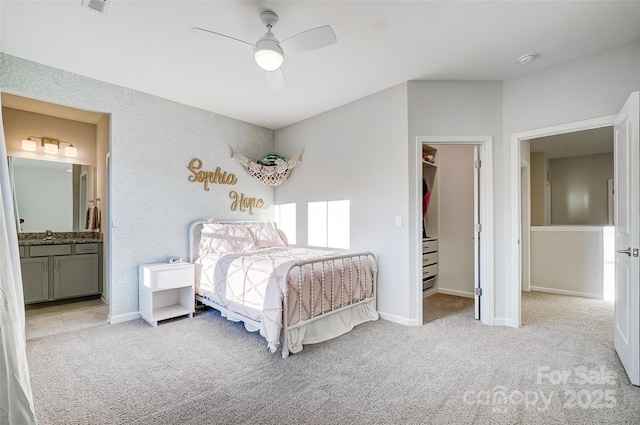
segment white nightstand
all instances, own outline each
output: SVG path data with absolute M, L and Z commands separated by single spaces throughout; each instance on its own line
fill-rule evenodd
M 180 263 L 160 263 L 139 265 L 139 311 L 143 319 L 155 327 L 159 321 L 187 314 L 191 319 L 195 310 L 194 285 L 194 264 L 183 262 Z

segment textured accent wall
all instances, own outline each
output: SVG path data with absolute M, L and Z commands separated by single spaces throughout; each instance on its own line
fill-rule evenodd
M 165 261 L 169 256 L 181 256 L 186 259 L 188 251 L 187 235 L 189 223 L 200 218 L 237 219 L 272 219 L 272 208 L 254 211 L 254 215 L 231 211 L 230 190 L 263 199 L 266 207 L 273 204 L 274 190 L 249 176 L 238 162 L 230 158 L 228 144 L 251 159 L 257 159 L 274 150 L 274 133 L 268 129 L 122 87 L 85 77 L 5 54 L 0 54 L 0 89 L 9 93 L 76 108 L 111 114 L 110 148 L 111 160 L 111 207 L 113 226 L 111 238 L 112 261 L 111 276 L 111 317 L 138 312 L 138 289 L 137 268 L 138 264 Z M 202 184 L 189 182 L 187 165 L 195 157 L 203 159 L 203 170 L 214 170 L 218 167 L 238 177 L 236 186 L 212 184 L 207 192 Z M 105 157 L 96 160 L 104 163 Z

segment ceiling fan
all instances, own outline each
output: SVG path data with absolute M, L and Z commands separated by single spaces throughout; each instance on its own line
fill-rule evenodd
M 279 19 L 278 15 L 269 9 L 260 13 L 260 20 L 267 28 L 267 32 L 254 44 L 223 34 L 206 29 L 197 27 L 192 28 L 193 32 L 222 37 L 236 41 L 254 50 L 254 58 L 259 67 L 265 71 L 267 84 L 271 90 L 279 90 L 283 88 L 284 84 L 283 76 L 280 67 L 284 60 L 284 53 L 288 54 L 312 50 L 331 45 L 337 42 L 336 36 L 331 27 L 327 25 L 307 30 L 292 36 L 280 42 L 274 35 L 271 30 L 277 23 Z

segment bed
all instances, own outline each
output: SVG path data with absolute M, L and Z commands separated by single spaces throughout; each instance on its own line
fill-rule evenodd
M 200 220 L 191 224 L 189 231 L 189 261 L 195 264 L 196 270 L 195 286 L 196 300 L 205 305 L 219 310 L 222 316 L 230 320 L 243 323 L 248 331 L 258 331 L 266 339 L 268 351 L 275 353 L 280 346 L 282 357 L 301 351 L 304 345 L 325 341 L 344 334 L 359 324 L 379 319 L 376 307 L 377 287 L 377 260 L 372 252 L 350 252 L 288 246 L 285 235 L 271 222 L 213 222 Z

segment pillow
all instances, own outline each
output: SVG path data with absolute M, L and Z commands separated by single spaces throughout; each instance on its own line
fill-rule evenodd
M 268 227 L 252 226 L 250 228 L 253 234 L 255 245 L 258 248 L 284 247 L 288 246 L 286 242 L 281 236 L 278 230 L 272 227 Z
M 199 250 L 199 255 L 204 256 L 212 252 L 240 252 L 254 250 L 256 246 L 253 235 L 247 226 L 221 223 L 204 223 L 202 227 Z

